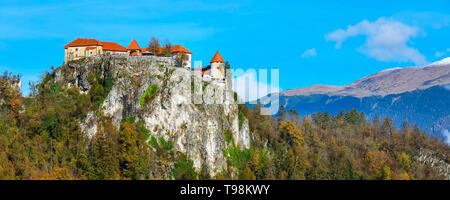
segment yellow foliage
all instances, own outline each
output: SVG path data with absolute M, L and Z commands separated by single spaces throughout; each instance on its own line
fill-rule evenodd
M 367 152 L 365 158 L 366 162 L 368 163 L 369 169 L 372 173 L 374 173 L 380 170 L 382 166 L 386 163 L 387 157 L 385 153 L 386 152 L 375 150 L 374 152 L 373 150 Z
M 295 125 L 291 121 L 287 120 L 289 121 L 284 121 L 280 123 L 279 128 L 280 132 L 283 136 L 286 135 L 291 139 L 294 144 L 296 144 L 300 145 L 303 143 L 304 139 L 303 135 L 300 129 L 297 129 Z
M 411 180 L 411 179 L 408 173 L 407 172 L 403 172 L 398 175 L 398 179 L 403 180 Z

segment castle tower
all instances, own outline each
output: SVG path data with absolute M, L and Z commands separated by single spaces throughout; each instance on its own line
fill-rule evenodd
M 224 80 L 225 78 L 225 63 L 218 51 L 217 51 L 210 63 L 211 69 L 211 75 L 212 79 L 219 80 Z
M 137 42 L 134 38 L 133 40 L 127 48 L 128 55 L 139 56 L 143 55 L 142 54 L 142 51 Z

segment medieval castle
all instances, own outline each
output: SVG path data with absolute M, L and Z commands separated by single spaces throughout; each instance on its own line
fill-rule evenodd
M 158 49 L 158 52 L 152 52 L 145 48 L 140 47 L 134 38 L 127 48 L 124 47 L 114 42 L 106 42 L 93 39 L 78 38 L 64 46 L 65 50 L 65 63 L 82 58 L 97 56 L 145 56 L 170 57 L 174 59 L 180 56 L 184 56 L 182 66 L 190 70 L 201 70 L 201 75 L 206 79 L 217 81 L 225 81 L 225 63 L 219 52 L 216 52 L 210 63 L 210 65 L 196 68 L 192 68 L 192 52 L 180 45 L 176 45 L 172 46 L 168 49 L 164 47 Z

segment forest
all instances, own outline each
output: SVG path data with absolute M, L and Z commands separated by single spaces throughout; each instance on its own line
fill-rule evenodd
M 336 117 L 326 112 L 302 117 L 294 110 L 285 110 L 282 106 L 277 117 L 258 115 L 261 105 L 256 105 L 250 108 L 245 105 L 239 105 L 239 116 L 248 118 L 252 140 L 250 149 L 241 149 L 234 147 L 223 151 L 229 167 L 211 178 L 206 169 L 195 170 L 191 159 L 182 153 L 173 151 L 173 142 L 151 137 L 143 122 L 131 117 L 122 121 L 119 129 L 114 128 L 110 118 L 102 118 L 97 133 L 92 140 L 83 134 L 78 122 L 85 117 L 88 111 L 96 108 L 109 92 L 112 80 L 90 78 L 92 88 L 84 95 L 75 87 L 66 88 L 53 81 L 52 73 L 45 73 L 40 83 L 31 86 L 31 97 L 23 97 L 10 86 L 10 80 L 17 77 L 2 76 L 0 82 L 0 179 L 19 180 L 85 180 L 90 179 L 113 180 L 172 179 L 204 179 L 287 180 L 406 180 L 448 179 L 438 168 L 430 163 L 419 159 L 425 152 L 431 152 L 435 159 L 449 163 L 450 147 L 441 138 L 433 137 L 414 126 L 404 122 L 401 128 L 394 127 L 392 119 L 376 117 L 369 121 L 364 114 L 354 109 L 340 112 Z M 232 136 L 224 132 L 227 142 L 233 142 Z

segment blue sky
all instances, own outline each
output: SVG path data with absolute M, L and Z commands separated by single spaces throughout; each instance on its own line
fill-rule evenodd
M 104 41 L 114 41 L 126 47 L 134 37 L 141 46 L 145 46 L 153 35 L 163 40 L 168 39 L 174 44 L 181 44 L 194 52 L 193 59 L 208 63 L 216 51 L 220 51 L 223 58 L 231 63 L 232 68 L 248 69 L 253 68 L 280 69 L 280 88 L 285 89 L 309 86 L 317 84 L 336 85 L 344 85 L 368 75 L 389 68 L 422 65 L 450 56 L 450 0 L 418 1 L 411 0 L 383 1 L 289 1 L 250 1 L 246 0 L 232 1 L 145 1 L 86 1 L 2 0 L 0 4 L 0 69 L 23 74 L 24 95 L 28 94 L 27 84 L 28 80 L 39 80 L 40 75 L 51 66 L 60 66 L 64 58 L 63 46 L 77 37 L 92 38 Z

